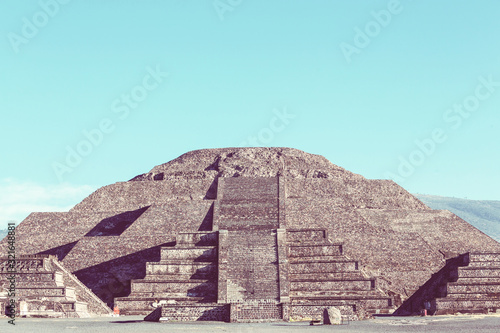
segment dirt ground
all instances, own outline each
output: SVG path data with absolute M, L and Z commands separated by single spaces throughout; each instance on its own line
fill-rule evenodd
M 108 333 L 157 332 L 201 332 L 205 333 L 218 332 L 251 333 L 263 332 L 276 333 L 301 332 L 445 332 L 461 333 L 480 332 L 500 332 L 500 315 L 461 315 L 459 316 L 399 317 L 381 317 L 374 319 L 347 323 L 343 325 L 332 326 L 328 325 L 310 326 L 308 322 L 302 322 L 288 323 L 284 322 L 266 323 L 233 323 L 211 322 L 178 322 L 160 323 L 144 322 L 142 316 L 109 317 L 101 317 L 85 319 L 62 319 L 16 318 L 15 325 L 10 325 L 7 318 L 0 318 L 0 332 L 25 332 L 34 333 L 51 332 L 79 333 L 104 332 Z

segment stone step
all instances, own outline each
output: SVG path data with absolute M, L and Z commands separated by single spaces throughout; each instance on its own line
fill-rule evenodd
M 88 305 L 86 302 L 74 301 L 62 301 L 60 302 L 64 310 L 64 312 L 79 312 L 88 313 Z
M 78 300 L 74 297 L 69 297 L 62 295 L 53 295 L 37 296 L 35 297 L 31 295 L 27 295 L 16 290 L 16 297 L 20 297 L 20 299 L 24 299 L 28 301 L 36 301 L 41 299 L 42 300 L 46 302 L 56 303 L 67 302 L 74 302 Z
M 236 220 L 250 220 L 255 219 L 259 220 L 276 219 L 278 216 L 278 207 L 277 202 L 273 203 L 246 203 L 233 204 L 221 203 L 219 210 L 219 221 Z
M 268 299 L 269 300 L 257 299 L 253 300 L 248 300 L 241 303 L 235 303 L 231 304 L 231 320 L 237 322 L 260 322 L 264 321 L 268 322 L 275 321 L 283 321 L 283 305 L 278 303 L 274 300 Z
M 375 279 L 359 279 L 357 280 L 329 280 L 325 281 L 307 280 L 294 281 L 290 283 L 290 291 L 343 291 L 347 290 L 352 291 L 356 290 L 367 291 L 371 290 L 375 288 Z
M 232 193 L 228 193 L 224 192 L 223 199 L 218 203 L 221 204 L 234 205 L 251 203 L 274 204 L 278 201 L 278 197 L 277 193 L 268 193 L 260 195 L 247 195 L 243 192 L 238 193 L 236 191 Z
M 463 284 L 459 282 L 453 282 L 448 284 L 446 289 L 449 294 L 458 293 L 472 293 L 470 294 L 479 293 L 500 293 L 500 283 L 493 283 L 471 284 Z
M 500 266 L 492 267 L 473 267 L 467 266 L 469 267 L 459 267 L 458 270 L 458 276 L 459 278 L 466 277 L 495 277 L 500 278 Z
M 88 318 L 91 316 L 87 313 L 86 312 L 83 316 L 81 312 L 73 312 L 75 311 L 68 312 L 64 312 L 49 310 L 32 310 L 34 311 L 29 311 L 23 312 L 23 316 L 27 317 L 28 318 L 60 318 Z
M 327 256 L 337 256 L 342 255 L 342 244 L 334 244 L 328 245 L 320 244 L 302 245 L 294 244 L 289 246 L 289 257 L 304 257 Z
M 471 252 L 473 253 L 469 253 L 469 261 L 472 262 L 488 261 L 489 262 L 497 262 L 497 265 L 500 266 L 500 253 L 477 253 Z
M 167 247 L 162 247 L 160 253 L 162 261 L 175 260 L 191 260 L 197 262 L 213 262 L 217 260 L 217 248 L 212 246 L 202 246 L 198 247 L 187 248 L 183 248 L 173 247 L 175 248 Z
M 324 273 L 326 272 L 308 273 L 297 273 L 289 274 L 289 279 L 292 283 L 294 281 L 305 280 L 314 280 L 318 281 L 333 280 L 347 280 L 359 278 L 365 278 L 361 271 L 357 270 L 359 271 L 342 272 Z
M 151 309 L 148 308 L 148 310 L 142 309 L 144 310 L 128 310 L 120 311 L 120 314 L 130 316 L 146 316 L 150 314 L 151 310 Z
M 58 284 L 54 281 L 40 281 L 36 283 L 36 285 L 31 282 L 20 282 L 16 281 L 16 289 L 21 288 L 25 289 L 40 288 L 46 288 L 65 287 L 61 284 Z M 4 284 L 0 283 L 0 288 L 4 288 L 8 289 L 8 287 L 7 283 Z
M 313 262 L 318 263 L 325 263 L 346 262 L 351 262 L 356 263 L 359 261 L 348 259 L 342 255 L 317 255 L 319 256 L 315 256 L 293 257 L 289 257 L 289 262 L 292 264 L 305 262 L 309 263 Z
M 278 200 L 278 196 L 277 192 L 270 191 L 266 193 L 262 193 L 256 194 L 257 193 L 250 194 L 249 192 L 241 191 L 235 189 L 235 191 L 224 191 L 223 198 L 220 202 L 222 204 L 229 204 L 250 203 L 248 202 L 257 203 L 270 203 L 274 202 Z
M 180 294 L 168 293 L 159 293 L 153 297 L 151 293 L 134 293 L 126 297 L 119 297 L 115 298 L 115 305 L 120 309 L 120 313 L 126 314 L 130 314 L 135 311 L 142 312 L 138 314 L 147 314 L 154 310 L 153 303 L 162 302 L 160 301 L 171 302 L 177 304 L 181 303 L 186 304 L 208 303 L 217 301 L 217 296 L 215 295 L 211 297 L 187 297 Z
M 258 189 L 264 186 L 272 186 L 276 187 L 278 182 L 277 177 L 226 177 L 222 179 L 224 185 L 224 189 L 229 188 L 240 188 L 245 189 L 254 187 Z
M 54 272 L 50 264 L 50 261 L 48 257 L 24 256 L 17 256 L 15 264 L 16 274 L 21 273 L 27 273 L 50 272 Z M 5 273 L 10 274 L 12 273 L 8 271 L 11 269 L 6 258 L 1 258 L 6 260 L 0 260 L 0 273 Z
M 72 312 L 68 313 L 50 310 L 34 310 L 32 311 L 24 311 L 23 314 L 26 318 L 31 318 L 29 317 L 38 318 L 76 318 L 78 317 L 76 313 Z
M 355 261 L 340 261 L 336 262 L 326 261 L 313 261 L 311 262 L 297 262 L 295 263 L 291 262 L 289 266 L 289 271 L 291 274 L 302 273 L 313 273 L 317 272 L 326 273 L 334 273 L 355 271 L 358 270 L 358 263 Z
M 381 298 L 386 299 L 389 297 L 381 295 L 375 290 L 313 290 L 315 291 L 307 290 L 290 290 L 290 297 L 292 300 L 307 299 L 346 299 L 350 300 L 357 299 L 379 299 Z
M 277 218 L 255 218 L 254 219 L 250 218 L 246 219 L 220 219 L 218 224 L 220 229 L 225 229 L 230 231 L 239 230 L 247 230 L 270 229 L 275 229 L 279 226 Z
M 230 309 L 229 305 L 214 303 L 201 303 L 197 304 L 183 304 L 169 305 L 171 304 L 162 305 L 161 316 L 159 319 L 160 322 L 177 321 L 229 321 L 229 317 Z
M 192 280 L 217 280 L 218 276 L 216 270 L 211 272 L 199 272 L 192 274 L 150 274 L 145 276 L 143 280 L 158 281 L 158 280 L 171 281 L 176 281 L 181 280 L 185 281 Z
M 193 297 L 195 296 L 190 297 L 183 293 L 169 293 L 165 292 L 159 293 L 149 293 L 135 292 L 125 297 L 116 297 L 115 301 L 117 300 L 131 302 L 137 302 L 152 301 L 150 302 L 160 301 L 171 302 L 172 304 L 185 303 L 199 303 L 214 302 L 218 299 L 216 296 L 210 297 Z
M 162 281 L 140 280 L 131 280 L 131 292 L 148 292 L 159 293 L 163 292 L 176 293 L 182 293 L 188 296 L 202 297 L 213 293 L 217 291 L 217 281 L 203 280 L 177 281 Z
M 238 208 L 244 211 L 246 211 L 254 209 L 260 211 L 267 209 L 278 209 L 278 200 L 277 196 L 272 198 L 258 198 L 255 200 L 239 200 L 241 199 L 227 200 L 225 199 L 219 202 L 219 208 L 220 212 L 226 209 L 230 211 L 235 208 Z
M 469 300 L 482 299 L 500 299 L 500 293 L 448 293 L 445 298 L 454 299 L 460 299 L 464 300 L 471 299 Z
M 389 297 L 383 297 L 377 298 L 373 297 L 375 298 L 370 298 L 364 299 L 359 301 L 360 305 L 367 311 L 372 314 L 377 313 L 392 313 L 395 309 L 396 308 L 393 304 L 393 300 Z
M 16 287 L 16 296 L 23 297 L 38 297 L 36 298 L 47 297 L 45 298 L 53 297 L 63 299 L 76 300 L 75 295 L 75 289 L 71 287 L 42 287 L 40 288 L 36 286 L 24 287 Z
M 393 308 L 392 298 L 385 296 L 381 296 L 370 294 L 349 293 L 345 295 L 321 295 L 311 294 L 291 297 L 291 305 L 293 306 L 302 304 L 306 304 L 311 306 L 322 307 L 332 304 L 355 304 L 364 308 L 365 309 L 386 309 Z
M 486 277 L 480 276 L 482 277 L 460 277 L 457 283 L 464 284 L 472 285 L 477 284 L 500 284 L 500 277 Z
M 168 301 L 172 302 L 174 300 L 170 297 L 174 295 L 172 293 L 166 297 L 156 296 L 158 297 L 146 297 L 139 295 L 132 294 L 128 297 L 121 297 L 115 298 L 115 304 L 120 310 L 120 314 L 130 315 L 134 314 L 139 315 L 146 315 L 155 309 L 152 304 L 156 302 L 164 301 Z M 209 303 L 216 302 L 217 298 L 216 295 L 212 297 L 179 297 L 175 298 L 176 303 L 174 305 L 179 303 L 188 304 L 195 304 L 199 302 Z
M 152 305 L 157 300 L 151 297 L 147 298 L 146 297 L 142 298 L 130 298 L 120 297 L 114 299 L 114 306 L 118 308 L 120 312 L 120 315 L 146 315 L 155 309 Z
M 329 301 L 316 302 L 312 302 L 297 304 L 292 303 L 289 309 L 289 313 L 291 321 L 298 321 L 323 320 L 324 310 L 329 307 L 334 307 L 340 310 L 340 312 L 344 321 L 351 321 L 359 319 L 356 313 L 356 301 L 334 300 L 327 300 Z
M 193 278 L 189 279 L 183 279 L 182 276 L 174 275 L 173 275 L 168 279 L 159 279 L 160 275 L 157 275 L 158 278 L 152 279 L 133 279 L 131 280 L 131 284 L 164 284 L 179 283 L 200 284 L 210 282 L 214 282 L 218 279 L 197 279 Z M 165 277 L 165 274 L 161 276 Z M 178 278 L 174 278 L 174 276 L 176 277 Z
M 216 246 L 218 243 L 218 236 L 217 232 L 181 232 L 176 235 L 176 246 L 184 246 L 184 244 L 188 245 L 203 246 Z
M 187 275 L 202 274 L 206 273 L 207 274 L 217 272 L 217 263 L 213 262 L 200 262 L 178 261 L 174 262 L 170 261 L 162 261 L 158 262 L 150 262 L 146 263 L 146 274 L 183 274 Z
M 500 262 L 498 261 L 479 260 L 477 261 L 470 261 L 468 267 L 471 268 L 475 267 L 478 268 L 496 268 L 500 266 Z
M 18 303 L 18 311 L 22 311 L 22 316 L 33 317 L 45 317 L 53 318 L 51 317 L 68 318 L 86 318 L 91 317 L 89 316 L 87 303 L 63 298 L 53 297 L 46 297 L 43 299 L 27 299 L 23 300 L 23 304 Z
M 287 242 L 290 246 L 297 245 L 305 244 L 312 245 L 310 244 L 325 245 L 329 245 L 327 237 L 327 231 L 322 229 L 299 230 L 295 230 L 287 230 L 286 234 Z
M 436 310 L 435 314 L 438 315 L 454 314 L 458 312 L 465 313 L 484 313 L 489 311 L 496 312 L 497 309 L 500 309 L 500 298 L 492 299 L 458 299 L 440 298 L 436 300 Z
M 122 297 L 121 299 L 125 299 L 131 300 L 140 299 L 167 300 L 178 303 L 179 302 L 189 302 L 194 303 L 205 302 L 209 302 L 217 299 L 217 292 L 213 290 L 208 294 L 201 296 L 190 296 L 185 293 L 171 292 L 134 292 L 126 297 Z
M 219 186 L 222 186 L 222 201 L 265 201 L 275 199 L 277 199 L 278 193 L 278 180 L 276 177 L 268 178 L 255 178 L 233 177 L 229 178 L 219 179 Z
M 38 281 L 54 281 L 55 277 L 55 272 L 39 272 L 33 273 L 21 272 L 17 272 L 15 275 L 16 279 L 16 283 L 21 282 L 27 282 L 38 283 Z M 11 273 L 0 273 L 0 284 L 3 282 L 8 281 L 7 278 L 8 277 L 12 275 Z

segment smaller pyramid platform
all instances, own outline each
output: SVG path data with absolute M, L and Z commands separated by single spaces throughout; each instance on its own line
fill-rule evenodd
M 395 311 L 395 315 L 414 315 L 426 310 L 428 314 L 440 315 L 462 313 L 500 313 L 500 253 L 491 253 L 469 252 L 448 260 L 445 266 L 435 274 Z
M 1 289 L 0 298 L 1 307 L 4 313 L 8 311 L 9 294 L 8 290 L 12 287 L 17 298 L 16 305 L 16 316 L 35 317 L 78 318 L 87 318 L 93 315 L 111 315 L 111 309 L 96 296 L 59 262 L 54 255 L 25 255 L 15 258 L 15 272 L 9 265 L 8 258 L 0 258 L 0 285 Z M 15 276 L 15 281 L 11 283 L 11 276 Z

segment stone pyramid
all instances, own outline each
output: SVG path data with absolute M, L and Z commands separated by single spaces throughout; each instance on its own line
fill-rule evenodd
M 470 253 L 500 253 L 500 244 L 450 212 L 432 210 L 391 180 L 368 180 L 331 163 L 324 157 L 289 148 L 225 148 L 191 151 L 130 180 L 102 187 L 66 213 L 33 213 L 20 224 L 16 231 L 19 255 L 43 254 L 56 256 L 72 273 L 110 307 L 118 306 L 123 314 L 148 314 L 156 320 L 229 320 L 233 321 L 300 320 L 320 317 L 326 308 L 336 306 L 346 319 L 362 318 L 375 313 L 390 313 L 417 292 L 427 297 L 413 297 L 414 306 L 405 305 L 406 313 L 419 311 L 431 301 L 439 308 L 433 308 L 436 313 L 446 312 L 443 307 L 464 311 L 468 303 L 438 302 L 444 286 L 456 284 L 449 275 L 441 280 L 433 292 L 422 292 L 422 287 L 452 259 Z M 495 308 L 495 304 L 478 301 L 471 310 Z M 483 260 L 481 265 L 495 268 L 495 260 Z M 500 280 L 489 277 L 488 285 L 500 286 Z M 477 285 L 482 282 L 474 278 L 465 284 Z M 481 293 L 485 300 L 491 293 Z M 464 292 L 462 298 L 473 297 Z

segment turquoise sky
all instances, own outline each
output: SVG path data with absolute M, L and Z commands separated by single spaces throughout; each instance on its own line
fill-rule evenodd
M 393 178 L 410 192 L 481 199 L 500 200 L 499 152 L 500 68 L 500 1 L 366 1 L 174 0 L 170 1 L 54 0 L 30 1 L 6 0 L 0 2 L 0 106 L 1 114 L 0 133 L 2 162 L 0 166 L 0 227 L 9 219 L 20 221 L 31 211 L 67 209 L 98 187 L 129 179 L 193 149 L 239 146 L 287 146 L 322 155 L 335 164 L 369 178 Z

